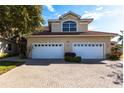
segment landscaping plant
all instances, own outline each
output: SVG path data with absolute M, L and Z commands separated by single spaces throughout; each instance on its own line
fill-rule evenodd
M 65 61 L 71 62 L 75 62 L 80 63 L 81 61 L 81 57 L 77 56 L 76 55 L 75 53 L 71 52 L 67 52 L 67 54 L 66 52 L 64 56 L 65 58 L 64 57 Z
M 111 48 L 111 53 L 110 54 L 106 54 L 106 59 L 115 60 L 119 60 L 122 54 L 120 51 L 120 47 L 116 46 Z
M 7 53 L 1 53 L 0 55 L 0 59 L 6 58 L 9 57 L 17 56 L 19 54 Z

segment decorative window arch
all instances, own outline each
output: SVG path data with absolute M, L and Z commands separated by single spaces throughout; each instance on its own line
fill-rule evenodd
M 74 21 L 66 21 L 62 23 L 62 31 L 65 32 L 76 32 L 77 30 L 77 23 Z

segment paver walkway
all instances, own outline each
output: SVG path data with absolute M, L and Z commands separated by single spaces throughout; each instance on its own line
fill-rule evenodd
M 122 87 L 122 85 L 115 84 L 113 83 L 113 79 L 112 77 L 108 77 L 107 75 L 112 73 L 112 72 L 117 70 L 118 69 L 114 69 L 106 65 L 109 65 L 107 64 L 87 64 L 69 63 L 65 62 L 62 60 L 28 60 L 27 63 L 8 72 L 4 74 L 0 75 L 0 87 L 19 88 L 58 88 L 84 88 L 91 87 L 89 88 L 97 87 L 95 88 L 101 87 L 106 88 L 111 87 L 109 88 L 118 87 Z M 112 62 L 104 61 L 104 63 L 108 63 L 113 64 Z

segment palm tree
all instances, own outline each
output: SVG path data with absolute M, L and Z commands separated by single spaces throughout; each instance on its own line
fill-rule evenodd
M 123 44 L 123 34 L 124 36 L 123 32 L 124 32 L 123 30 L 120 30 L 121 34 L 119 35 L 118 42 L 121 42 L 122 46 Z

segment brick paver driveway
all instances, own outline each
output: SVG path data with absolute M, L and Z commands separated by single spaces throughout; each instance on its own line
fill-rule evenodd
M 94 87 L 122 87 L 122 85 L 113 83 L 113 79 L 112 77 L 108 77 L 107 75 L 113 73 L 111 72 L 118 70 L 116 69 L 111 67 L 107 64 L 97 63 L 97 62 L 93 64 L 87 64 L 69 63 L 65 62 L 62 60 L 28 60 L 26 64 L 16 68 L 2 75 L 0 75 L 0 87 L 18 87 L 18 88 L 22 87 L 22 88 L 26 87 L 28 88 L 33 87 L 37 88 L 36 87 L 52 88 L 59 88 L 63 87 L 68 88 L 74 87 L 73 88 Z M 103 62 L 106 63 L 107 61 Z M 110 63 L 112 62 L 107 62 Z M 114 61 L 113 63 L 115 63 Z

